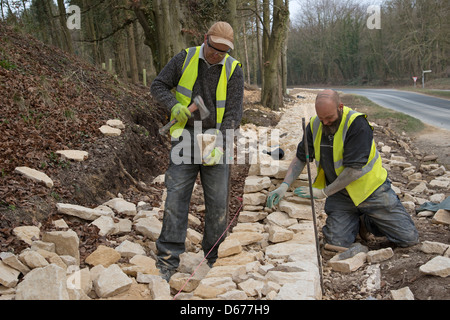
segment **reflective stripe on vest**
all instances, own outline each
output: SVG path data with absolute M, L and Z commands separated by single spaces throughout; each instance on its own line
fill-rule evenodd
M 372 140 L 371 150 L 367 164 L 362 168 L 363 172 L 363 176 L 357 180 L 349 184 L 346 188 L 353 202 L 357 206 L 375 191 L 387 178 L 387 172 L 382 166 L 381 158 L 374 141 Z M 344 144 L 348 130 L 355 119 L 359 116 L 367 116 L 352 110 L 344 106 L 343 114 L 343 118 L 338 130 L 334 136 L 333 145 L 333 158 L 335 171 L 338 177 L 345 168 L 343 165 Z M 317 178 L 314 184 L 315 188 L 323 189 L 326 185 L 325 174 L 320 165 L 320 146 L 322 138 L 322 130 L 323 126 L 317 115 L 311 119 L 311 127 L 313 137 L 316 163 L 318 170 Z
M 198 76 L 198 71 L 199 59 L 201 47 L 199 46 L 186 49 L 187 55 L 182 68 L 182 75 L 176 90 L 176 97 L 179 102 L 186 106 L 190 105 L 192 98 L 192 91 Z M 216 129 L 219 130 L 222 123 L 225 111 L 227 92 L 227 85 L 237 65 L 242 66 L 236 59 L 227 54 L 225 60 L 216 90 Z

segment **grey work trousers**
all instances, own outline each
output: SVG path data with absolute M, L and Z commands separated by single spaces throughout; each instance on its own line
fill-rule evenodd
M 354 242 L 358 233 L 360 224 L 360 215 L 368 231 L 376 236 L 386 236 L 388 240 L 401 247 L 406 247 L 414 245 L 418 243 L 418 232 L 410 216 L 406 211 L 400 200 L 391 187 L 390 181 L 388 179 L 363 202 L 359 205 L 355 206 L 350 197 L 339 192 L 327 198 L 325 205 L 325 211 L 327 215 L 326 225 L 322 229 L 326 242 L 337 246 L 348 247 Z
M 204 231 L 202 244 L 202 248 L 205 255 L 215 246 L 209 254 L 207 258 L 209 264 L 214 263 L 217 258 L 218 247 L 223 238 L 216 245 L 216 243 L 225 230 L 227 226 L 229 170 L 229 165 L 225 164 L 219 164 L 212 166 L 204 166 L 200 164 L 182 164 L 176 165 L 172 161 L 165 175 L 165 182 L 167 189 L 167 197 L 165 203 L 164 215 L 161 233 L 156 243 L 158 260 L 156 265 L 160 268 L 177 269 L 180 260 L 179 256 L 185 251 L 185 245 L 188 223 L 188 212 L 193 188 L 199 172 L 203 189 L 205 204 Z

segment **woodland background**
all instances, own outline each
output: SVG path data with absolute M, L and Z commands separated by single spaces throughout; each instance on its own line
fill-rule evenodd
M 299 11 L 289 13 L 289 0 L 60 0 L 0 0 L 1 11 L 0 20 L 47 43 L 79 56 L 100 68 L 102 64 L 121 79 L 135 83 L 143 83 L 145 78 L 147 85 L 173 56 L 186 47 L 200 45 L 207 30 L 215 21 L 222 20 L 228 21 L 234 27 L 236 48 L 231 54 L 242 62 L 247 84 L 260 86 L 262 90 L 261 102 L 264 106 L 277 110 L 283 105 L 283 97 L 288 86 L 309 85 L 394 85 L 411 84 L 412 75 L 421 77 L 422 70 L 434 70 L 426 78 L 448 80 L 450 76 L 450 0 L 387 0 L 379 2 L 381 9 L 381 29 L 371 29 L 367 27 L 369 1 L 343 0 L 290 0 L 297 2 Z M 81 28 L 72 30 L 67 29 L 67 21 L 74 12 L 67 12 L 68 5 L 77 5 L 81 10 Z

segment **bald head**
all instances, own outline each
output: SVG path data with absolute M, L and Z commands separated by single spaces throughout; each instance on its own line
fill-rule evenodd
M 338 129 L 342 118 L 343 110 L 343 104 L 341 103 L 339 95 L 336 91 L 327 89 L 321 92 L 317 96 L 315 105 L 316 113 L 319 119 L 322 123 L 324 127 L 324 133 L 329 134 L 334 134 Z
M 339 95 L 336 91 L 329 89 L 328 89 L 319 93 L 316 98 L 316 107 L 319 102 L 320 106 L 324 101 L 330 101 L 334 103 L 337 108 L 341 103 Z

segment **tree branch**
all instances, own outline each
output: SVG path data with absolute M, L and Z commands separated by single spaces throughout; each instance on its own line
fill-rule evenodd
M 89 40 L 76 40 L 74 41 L 80 42 L 91 43 L 95 42 L 99 42 L 107 39 L 112 36 L 118 32 L 122 30 L 129 25 L 133 23 L 138 19 L 136 18 L 131 18 L 133 19 L 128 19 L 119 27 L 114 30 L 109 34 L 101 37 L 97 39 Z

